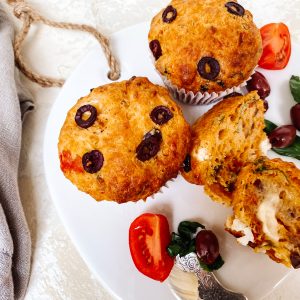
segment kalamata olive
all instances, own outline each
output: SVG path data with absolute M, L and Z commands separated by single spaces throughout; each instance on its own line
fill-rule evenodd
M 296 129 L 294 126 L 290 125 L 284 125 L 286 126 L 281 126 L 272 131 L 268 136 L 273 148 L 285 148 L 293 144 L 295 140 L 296 136 Z
M 220 71 L 220 66 L 219 62 L 214 58 L 212 57 L 202 57 L 197 66 L 197 69 L 200 76 L 205 79 L 209 80 L 213 80 L 219 75 Z
M 162 51 L 160 43 L 158 40 L 152 40 L 149 45 L 150 49 L 152 52 L 155 59 L 156 60 L 158 60 L 162 54 Z
M 190 172 L 191 170 L 191 158 L 190 154 L 188 154 L 185 159 L 183 163 L 183 168 L 186 173 Z
M 167 23 L 171 23 L 172 22 L 176 19 L 177 15 L 177 11 L 174 7 L 170 5 L 170 6 L 167 7 L 164 11 L 162 15 L 163 22 Z
M 239 4 L 235 2 L 227 2 L 225 5 L 225 6 L 227 9 L 229 13 L 239 16 L 244 16 L 245 12 L 245 9 Z
M 202 230 L 197 234 L 196 239 L 196 251 L 199 258 L 202 262 L 208 265 L 210 265 L 215 262 L 215 261 L 219 256 L 220 255 L 219 250 L 219 245 L 218 240 L 216 236 L 212 231 L 208 230 Z
M 101 152 L 97 150 L 93 150 L 93 151 L 87 153 L 83 155 L 82 160 L 82 164 L 85 171 L 92 174 L 98 172 L 102 167 L 104 162 L 104 158 L 102 153 Z
M 92 126 L 96 120 L 97 116 L 97 109 L 93 106 L 88 104 L 83 106 L 78 109 L 75 116 L 75 120 L 76 124 L 82 128 L 86 129 Z M 85 115 L 85 114 L 89 113 L 90 114 L 88 118 L 84 119 Z
M 292 107 L 290 112 L 293 125 L 299 130 L 300 130 L 300 103 L 296 104 L 296 105 Z
M 299 269 L 300 267 L 300 256 L 299 254 L 294 252 L 295 253 L 292 253 L 290 257 L 291 261 L 291 263 L 294 269 Z
M 264 100 L 264 106 L 265 112 L 269 109 L 269 105 L 267 100 Z
M 153 129 L 153 130 L 147 133 L 144 137 L 142 141 L 136 149 L 136 153 L 137 157 L 140 161 L 144 162 L 151 159 L 152 158 L 160 151 L 160 147 L 162 140 L 162 136 L 160 130 L 156 129 Z
M 154 123 L 159 124 L 157 125 L 162 125 L 166 123 L 171 119 L 173 118 L 173 114 L 169 108 L 165 106 L 156 106 L 152 111 L 150 115 L 150 117 Z
M 270 95 L 271 89 L 269 84 L 265 76 L 261 73 L 256 71 L 252 76 L 252 78 L 248 81 L 247 82 L 247 89 L 249 92 L 252 91 L 257 90 L 258 94 L 262 100 L 263 99 L 264 99 Z
M 233 97 L 242 96 L 242 94 L 237 92 L 233 92 L 229 94 L 224 97 L 223 99 L 227 99 Z

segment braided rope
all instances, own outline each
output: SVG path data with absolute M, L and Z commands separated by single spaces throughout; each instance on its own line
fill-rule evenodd
M 110 70 L 108 77 L 112 80 L 117 80 L 120 76 L 120 67 L 118 62 L 113 55 L 111 51 L 108 39 L 93 27 L 88 25 L 52 21 L 42 16 L 34 9 L 23 0 L 8 0 L 8 2 L 13 8 L 14 15 L 23 22 L 21 30 L 15 37 L 14 46 L 15 57 L 16 63 L 21 72 L 32 81 L 37 83 L 43 87 L 61 87 L 65 81 L 64 79 L 57 79 L 41 75 L 31 70 L 31 69 L 25 62 L 21 52 L 23 43 L 27 36 L 31 26 L 34 23 L 41 23 L 50 27 L 59 28 L 59 29 L 78 30 L 92 34 L 100 44 L 107 60 Z

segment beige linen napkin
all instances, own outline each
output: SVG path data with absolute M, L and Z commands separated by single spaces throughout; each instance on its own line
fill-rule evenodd
M 13 30 L 12 25 L 5 14 L 0 3 L 0 300 L 23 299 L 25 294 L 28 283 L 30 268 L 31 246 L 30 236 L 20 199 L 18 187 L 18 169 L 21 141 L 21 108 L 23 113 L 33 108 L 30 98 L 24 90 L 20 89 L 19 82 L 15 80 L 15 74 L 14 57 L 12 44 L 13 34 Z

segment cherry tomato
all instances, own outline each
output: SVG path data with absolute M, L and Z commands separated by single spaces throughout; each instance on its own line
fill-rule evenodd
M 169 276 L 174 264 L 174 260 L 167 254 L 167 247 L 171 240 L 168 221 L 165 216 L 158 214 L 154 214 L 146 213 L 135 219 L 132 223 L 129 230 L 129 245 L 132 258 L 135 265 L 138 270 L 145 275 L 155 280 L 162 282 Z
M 259 66 L 265 69 L 273 70 L 277 70 L 284 69 L 288 63 L 290 58 L 291 52 L 291 40 L 289 30 L 285 24 L 281 23 L 272 23 L 264 26 L 260 30 L 262 38 L 263 49 L 263 53 L 261 59 L 260 57 Z

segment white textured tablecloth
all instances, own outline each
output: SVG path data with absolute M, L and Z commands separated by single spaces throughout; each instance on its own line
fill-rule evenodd
M 45 126 L 50 109 L 58 94 L 60 89 L 43 89 L 25 80 L 26 85 L 32 90 L 36 100 L 36 112 L 28 117 L 24 125 L 24 136 L 19 179 L 23 204 L 32 235 L 33 249 L 33 255 L 32 274 L 26 299 L 69 299 L 76 300 L 113 299 L 110 295 L 100 284 L 86 267 L 66 233 L 51 201 L 45 180 L 42 157 L 42 150 Z M 105 33 L 109 34 L 131 25 L 148 20 L 160 9 L 170 1 L 164 0 L 27 0 L 44 15 L 55 20 L 92 24 Z M 58 77 L 67 77 L 83 57 L 96 42 L 86 34 L 55 30 L 47 27 L 38 26 L 33 29 L 24 51 L 26 59 L 39 72 Z M 255 16 L 259 26 L 271 22 L 283 21 L 290 27 L 294 41 L 300 42 L 300 0 L 267 0 L 247 1 L 241 1 L 246 7 L 259 9 L 261 14 Z M 299 287 L 300 283 L 300 271 L 294 273 L 275 290 L 267 299 L 272 300 L 280 299 L 293 300 L 300 299 Z

